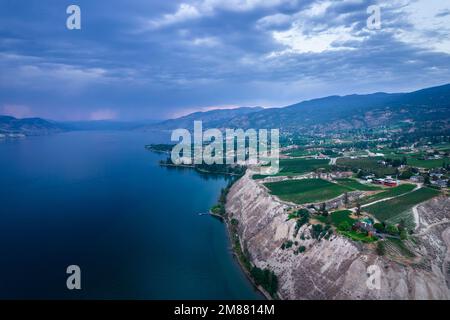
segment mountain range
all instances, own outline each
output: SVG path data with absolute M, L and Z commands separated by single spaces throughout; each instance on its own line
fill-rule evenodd
M 279 128 L 285 131 L 317 130 L 322 131 L 345 130 L 363 128 L 371 128 L 396 125 L 402 122 L 416 123 L 422 126 L 431 126 L 448 129 L 450 121 L 450 84 L 434 87 L 408 93 L 378 93 L 362 95 L 333 96 L 305 101 L 285 107 L 264 109 L 258 108 L 245 108 L 230 110 L 217 110 L 200 113 L 195 113 L 178 119 L 168 120 L 146 128 L 168 129 L 179 128 L 191 128 L 193 120 L 202 120 L 204 127 L 231 128 Z M 213 117 L 219 113 L 221 117 Z
M 233 109 L 219 109 L 203 112 L 197 112 L 181 117 L 158 122 L 136 122 L 132 123 L 100 121 L 96 122 L 58 122 L 45 120 L 38 118 L 18 119 L 7 116 L 0 116 L 0 133 L 22 133 L 26 135 L 46 134 L 72 130 L 97 130 L 106 129 L 137 130 L 172 130 L 178 128 L 192 129 L 194 120 L 202 120 L 204 128 L 268 128 L 279 128 L 283 131 L 299 132 L 306 131 L 320 131 L 320 132 L 389 126 L 393 126 L 403 123 L 407 123 L 426 128 L 433 128 L 441 130 L 450 130 L 450 84 L 428 88 L 408 93 L 378 93 L 362 95 L 332 96 L 305 101 L 285 107 L 277 108 L 246 107 Z
M 60 124 L 56 122 L 52 121 L 45 120 L 40 118 L 30 118 L 18 119 L 14 117 L 8 116 L 0 116 L 0 134 L 23 134 L 28 136 L 37 135 L 42 135 L 56 133 L 64 131 L 64 127 Z
M 165 120 L 165 121 L 148 126 L 147 128 L 163 130 L 182 128 L 192 128 L 194 120 L 202 120 L 204 127 L 215 128 L 222 128 L 230 119 L 242 117 L 260 111 L 265 110 L 261 107 L 240 107 L 242 108 L 226 109 L 216 109 L 208 111 L 202 112 L 197 112 L 193 113 L 174 119 Z

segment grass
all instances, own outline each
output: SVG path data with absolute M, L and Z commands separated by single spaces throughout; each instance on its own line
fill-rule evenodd
M 415 189 L 415 185 L 409 184 L 403 184 L 396 187 L 388 189 L 387 190 L 370 196 L 364 197 L 364 198 L 360 200 L 360 204 L 366 204 L 380 200 L 392 197 L 399 196 L 408 192 L 410 192 Z
M 314 217 L 322 223 L 331 224 L 337 228 L 343 222 L 347 222 L 351 226 L 357 221 L 350 217 L 351 211 L 349 210 L 342 210 L 333 212 L 328 217 L 320 216 Z M 378 240 L 376 237 L 372 237 L 365 234 L 353 230 L 347 231 L 337 229 L 337 232 L 342 235 L 355 241 L 360 241 L 365 243 L 369 243 L 374 242 Z
M 373 237 L 370 237 L 362 233 L 357 232 L 352 230 L 353 231 L 337 231 L 341 234 L 355 241 L 360 241 L 365 243 L 369 243 L 377 241 L 377 238 Z
M 315 170 L 316 169 L 322 168 L 326 169 L 329 168 L 329 160 L 319 159 L 280 159 L 280 175 L 297 175 L 307 173 Z
M 393 199 L 382 202 L 377 203 L 364 208 L 364 211 L 369 212 L 381 221 L 385 221 L 389 219 L 392 219 L 397 216 L 410 209 L 414 206 L 418 204 L 428 200 L 440 194 L 440 192 L 436 190 L 426 187 L 398 197 Z
M 370 191 L 381 190 L 381 188 L 380 187 L 368 184 L 363 184 L 353 179 L 347 178 L 343 178 L 345 179 L 337 179 L 336 182 L 344 186 L 354 190 L 365 191 Z
M 320 202 L 334 198 L 350 190 L 346 187 L 320 179 L 303 179 L 301 180 L 290 180 L 264 184 L 268 187 L 272 194 L 278 196 L 281 200 L 289 201 L 300 204 Z
M 347 167 L 353 170 L 361 169 L 368 172 L 371 172 L 378 176 L 392 175 L 396 173 L 396 169 L 391 167 L 385 167 L 377 162 L 383 158 L 378 157 L 372 157 L 370 158 L 359 158 L 355 159 L 347 158 L 339 158 L 336 163 L 339 167 Z
M 427 160 L 423 160 L 415 158 L 408 158 L 407 160 L 407 164 L 412 166 L 429 169 L 438 168 L 443 166 L 443 163 L 447 163 L 446 164 L 450 163 L 450 159 L 448 158 L 439 159 Z
M 430 169 L 442 167 L 444 163 L 450 163 L 450 158 L 434 159 L 429 160 L 421 159 L 424 155 L 424 153 L 404 153 L 394 152 L 385 153 L 385 158 L 395 159 L 399 159 L 406 158 L 408 165 L 421 168 Z
M 292 157 L 300 157 L 314 155 L 318 153 L 313 151 L 302 149 L 293 149 L 295 150 L 290 150 L 285 152 L 284 154 L 285 154 Z
M 339 227 L 339 224 L 345 221 L 352 225 L 356 222 L 356 220 L 350 217 L 351 211 L 349 210 L 342 210 L 333 212 L 327 217 L 323 216 L 315 216 L 314 218 L 323 223 L 330 224 L 331 224 L 336 227 Z
M 351 211 L 349 210 L 342 210 L 340 211 L 336 211 L 334 212 L 330 215 L 332 223 L 337 227 L 341 223 L 346 221 L 347 222 L 351 225 L 353 225 L 355 221 L 356 220 L 350 217 Z
M 279 173 L 272 176 L 295 176 L 303 174 L 308 173 L 315 170 L 320 168 L 327 169 L 329 168 L 329 160 L 323 159 L 298 159 L 280 159 L 280 169 Z M 267 175 L 262 175 L 256 174 L 258 175 L 253 175 L 253 179 L 262 179 L 269 176 Z

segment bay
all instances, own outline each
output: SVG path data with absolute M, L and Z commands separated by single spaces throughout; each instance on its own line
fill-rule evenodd
M 224 224 L 210 216 L 199 216 L 198 212 L 205 212 L 217 201 L 220 191 L 228 182 L 224 177 L 200 175 L 192 170 L 172 170 L 158 166 L 158 161 L 166 156 L 145 151 L 144 144 L 161 142 L 162 137 L 151 133 L 118 131 L 114 132 L 90 131 L 86 132 L 72 132 L 53 135 L 0 141 L 0 298 L 45 299 L 261 299 L 241 270 L 232 255 Z M 66 287 L 66 267 L 73 264 L 81 267 L 81 290 L 70 291 Z

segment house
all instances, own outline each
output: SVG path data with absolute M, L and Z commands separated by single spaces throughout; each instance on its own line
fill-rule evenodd
M 392 177 L 388 176 L 388 178 L 387 176 L 385 180 L 384 178 L 384 183 L 383 183 L 385 186 L 394 187 L 398 185 L 397 180 L 393 179 Z
M 442 179 L 440 178 L 444 175 L 442 173 L 438 172 L 432 172 L 429 174 L 431 178 L 436 177 L 438 179 Z
M 330 159 L 328 156 L 321 153 L 320 153 L 314 158 L 317 159 Z
M 414 182 L 415 183 L 423 183 L 424 181 L 424 177 L 420 175 L 415 175 L 410 177 L 410 181 Z
M 393 180 L 391 181 L 385 181 L 384 184 L 385 186 L 392 187 L 396 187 L 398 185 L 397 181 Z
M 367 219 L 362 219 L 354 223 L 352 228 L 355 230 L 366 232 L 370 235 L 374 235 L 376 233 L 376 229 L 373 226 L 373 222 L 371 219 L 365 218 Z
M 446 188 L 448 185 L 448 179 L 438 179 L 440 180 L 431 181 L 430 183 L 435 186 L 442 188 Z
M 339 171 L 331 173 L 331 177 L 334 179 L 347 178 L 351 178 L 353 176 L 353 172 L 349 171 L 342 171 L 340 172 Z
M 375 184 L 384 184 L 384 182 L 385 180 L 381 178 L 377 178 L 379 179 L 374 179 L 373 182 Z

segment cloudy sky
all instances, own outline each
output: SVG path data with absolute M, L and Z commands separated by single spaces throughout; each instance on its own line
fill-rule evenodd
M 336 94 L 407 91 L 450 82 L 450 0 L 389 0 L 381 1 L 343 0 L 339 1 L 279 0 L 107 0 L 0 0 L 0 113 L 21 117 L 36 116 L 59 120 L 140 119 L 159 119 L 178 116 L 194 111 L 241 106 L 279 107 L 307 99 Z M 81 7 L 81 30 L 68 30 L 66 26 L 67 8 L 71 3 Z M 367 7 L 378 4 L 381 9 L 381 29 L 369 29 Z

